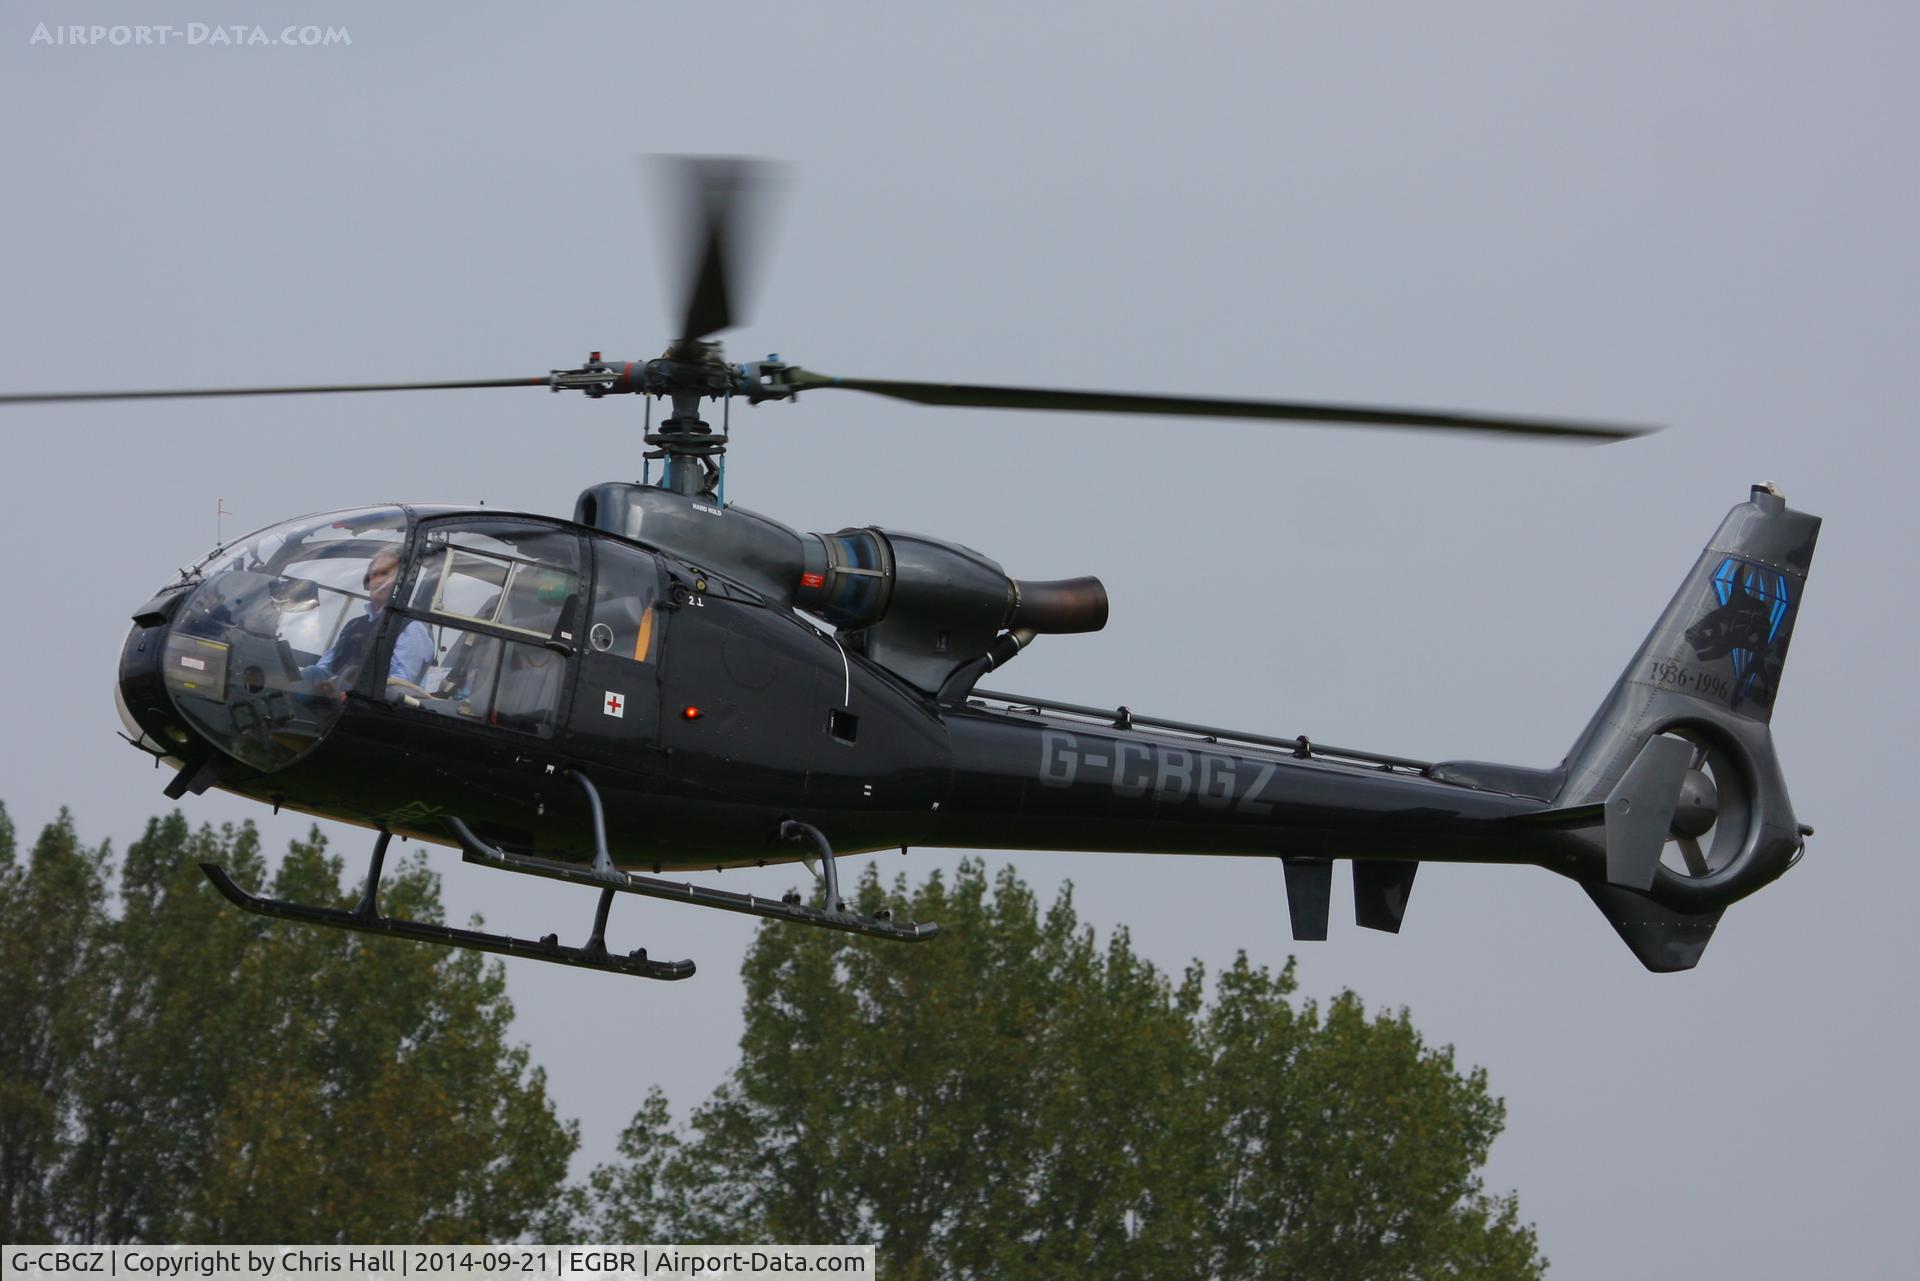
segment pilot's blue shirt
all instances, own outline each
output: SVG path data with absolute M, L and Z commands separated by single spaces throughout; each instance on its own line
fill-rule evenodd
M 359 664 L 371 644 L 378 613 L 369 600 L 362 617 L 354 620 L 341 630 L 334 642 L 313 666 L 304 669 L 303 675 L 309 679 L 323 679 L 333 677 L 337 663 Z M 416 619 L 409 619 L 395 643 L 389 665 L 388 680 L 396 679 L 417 685 L 435 658 L 433 642 L 425 624 Z

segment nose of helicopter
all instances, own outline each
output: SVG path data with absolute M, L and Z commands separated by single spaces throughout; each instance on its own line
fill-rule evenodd
M 138 614 L 122 648 L 114 691 L 115 704 L 128 742 L 182 771 L 180 786 L 168 788 L 176 797 L 211 762 L 237 762 L 261 773 L 282 769 L 315 747 L 338 716 L 337 700 L 295 694 L 300 674 L 297 668 L 268 675 L 262 660 L 275 658 L 273 645 L 238 629 L 210 625 L 203 611 L 188 612 L 193 593 L 190 587 L 156 596 L 157 605 Z
M 170 619 L 189 592 L 178 585 L 160 592 L 134 615 L 134 624 L 122 646 L 114 687 L 114 703 L 124 730 L 121 737 L 140 750 L 182 771 L 182 780 L 195 766 L 220 756 L 213 744 L 195 730 L 172 703 L 166 669 L 168 659 Z
M 164 591 L 138 613 L 122 651 L 114 697 L 129 740 L 144 751 L 191 770 L 218 755 L 262 773 L 283 769 L 316 748 L 341 715 L 341 698 L 328 680 L 302 668 L 297 655 L 275 629 L 261 627 L 255 603 L 242 600 L 253 588 L 233 573 Z M 263 606 L 269 616 L 279 614 L 282 602 Z
M 143 715 L 137 715 L 128 697 L 129 687 L 128 655 L 123 653 L 121 669 L 117 675 L 113 690 L 115 706 L 123 728 L 122 737 L 143 751 L 178 765 L 183 752 L 195 745 L 195 739 L 178 721 L 166 716 L 159 709 L 142 706 Z M 130 638 L 127 648 L 132 648 L 134 640 Z
M 120 663 L 117 697 L 129 739 L 142 749 L 200 775 L 211 762 L 235 762 L 259 774 L 284 769 L 315 749 L 343 715 L 341 690 L 373 646 L 377 616 L 401 568 L 407 517 L 397 509 L 365 509 L 308 517 L 269 528 L 215 555 L 135 611 Z

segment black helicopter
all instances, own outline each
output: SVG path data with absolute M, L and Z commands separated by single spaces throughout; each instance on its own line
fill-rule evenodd
M 221 547 L 134 611 L 116 687 L 129 742 L 175 769 L 170 798 L 213 788 L 378 830 L 362 899 L 352 911 L 256 897 L 211 863 L 203 871 L 237 907 L 269 916 L 662 979 L 691 976 L 694 964 L 608 950 L 605 925 L 615 893 L 632 893 L 908 942 L 929 939 L 936 926 L 856 912 L 839 896 L 837 854 L 923 846 L 1279 856 L 1296 939 L 1325 938 L 1333 861 L 1351 860 L 1358 924 L 1397 931 L 1420 861 L 1533 863 L 1577 881 L 1648 969 L 1692 968 L 1726 906 L 1780 876 L 1804 850 L 1767 725 L 1820 524 L 1762 484 L 1726 518 L 1592 721 L 1555 768 L 1421 760 L 979 689 L 1038 635 L 1100 630 L 1109 608 L 1099 580 L 1018 581 L 977 551 L 935 538 L 869 526 L 808 535 L 723 500 L 727 437 L 701 412 L 840 388 L 933 405 L 1289 420 L 1504 433 L 1593 443 L 1641 434 L 1635 427 L 1348 406 L 828 377 L 776 359 L 731 364 L 711 336 L 735 324 L 736 239 L 761 172 L 750 161 L 681 160 L 696 234 L 679 336 L 657 360 L 587 362 L 540 376 L 476 381 L 10 395 L 0 403 L 524 386 L 642 397 L 649 410 L 643 482 L 598 483 L 581 493 L 571 519 L 405 504 L 299 517 Z M 378 909 L 383 860 L 393 833 L 461 847 L 468 861 L 599 889 L 592 932 L 581 946 L 394 919 Z M 660 874 L 817 859 L 825 890 L 820 904 L 698 887 Z M 654 428 L 654 399 L 672 411 Z

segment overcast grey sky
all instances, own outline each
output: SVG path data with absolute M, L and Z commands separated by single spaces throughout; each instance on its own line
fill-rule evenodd
M 1905 1275 L 1919 1126 L 1908 926 L 1919 876 L 1898 766 L 1913 715 L 1917 218 L 1915 8 L 1897 3 L 1007 4 L 764 4 L 454 5 L 13 2 L 0 29 L 1 212 L 0 386 L 19 389 L 518 376 L 608 355 L 652 356 L 668 336 L 653 222 L 631 161 L 641 151 L 781 156 L 795 176 L 753 320 L 728 346 L 846 374 L 1355 400 L 1667 423 L 1662 436 L 1599 450 L 1306 428 L 928 410 L 852 395 L 740 413 L 728 496 L 806 530 L 893 523 L 975 545 L 1022 578 L 1099 573 L 1114 601 L 1104 634 L 1041 640 L 998 686 L 1409 754 L 1551 764 L 1566 750 L 1726 509 L 1763 478 L 1827 521 L 1773 725 L 1797 810 L 1819 829 L 1800 868 L 1729 914 L 1695 973 L 1647 975 L 1574 885 L 1536 869 L 1428 867 L 1398 938 L 1354 929 L 1341 880 L 1331 942 L 1292 945 L 1277 862 L 1003 854 L 1046 891 L 1070 876 L 1087 921 L 1121 924 L 1162 967 L 1298 954 L 1310 993 L 1351 986 L 1487 1068 L 1511 1111 L 1488 1181 L 1517 1189 L 1559 1277 Z M 6 411 L 0 513 L 16 574 L 0 635 L 7 806 L 28 836 L 66 803 L 89 836 L 123 843 L 165 802 L 146 760 L 117 742 L 109 685 L 130 609 L 212 543 L 219 499 L 231 534 L 298 513 L 401 497 L 567 513 L 581 486 L 639 472 L 638 403 L 483 392 Z M 598 1160 L 653 1082 L 685 1113 L 735 1057 L 747 921 L 636 902 L 615 909 L 616 943 L 699 960 L 694 981 L 664 986 L 513 962 L 519 1028 Z M 451 909 L 524 934 L 585 929 L 591 895 L 509 882 L 435 850 Z M 184 43 L 190 22 L 344 26 L 350 45 L 283 48 Z M 36 45 L 37 24 L 143 22 L 183 29 L 166 47 Z M 185 805 L 193 820 L 256 820 L 278 848 L 305 822 L 213 794 Z M 887 859 L 919 875 L 954 855 Z M 356 864 L 364 836 L 333 830 Z

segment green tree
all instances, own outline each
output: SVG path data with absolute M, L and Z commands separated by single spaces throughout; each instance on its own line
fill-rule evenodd
M 262 920 L 234 911 L 204 882 L 198 863 L 220 861 L 250 887 L 269 879 L 253 826 L 192 831 L 177 813 L 153 823 L 128 850 L 121 878 L 122 915 L 98 932 L 102 972 L 84 1070 L 61 1090 L 71 1118 L 58 1166 L 41 1184 L 55 1232 L 92 1241 L 480 1241 L 512 1238 L 531 1231 L 560 1195 L 577 1131 L 556 1119 L 542 1075 L 506 1037 L 512 1015 L 500 967 L 472 954 Z M 340 870 L 317 833 L 292 848 L 271 878 L 272 894 L 348 906 Z M 393 914 L 439 920 L 438 882 L 416 858 L 387 877 L 382 905 Z
M 656 1091 L 621 1138 L 619 1158 L 592 1174 L 587 1234 L 609 1240 L 875 1241 L 890 1277 L 1539 1277 L 1545 1265 L 1513 1199 L 1487 1196 L 1477 1174 L 1504 1119 L 1482 1072 L 1457 1073 L 1449 1050 L 1427 1048 L 1405 1014 L 1370 1016 L 1350 992 L 1324 1007 L 1296 1000 L 1292 965 L 1276 974 L 1239 960 L 1219 977 L 1210 1000 L 1198 965 L 1174 982 L 1134 953 L 1123 929 L 1100 948 L 1064 892 L 1045 913 L 1016 874 L 965 863 L 950 887 L 937 874 L 911 893 L 911 915 L 943 922 L 939 940 L 910 947 L 772 925 L 762 930 L 746 962 L 746 1020 L 740 1063 L 681 1131 Z M 858 890 L 864 911 L 879 907 L 882 887 L 870 872 Z
M 1345 991 L 1322 1010 L 1309 1001 L 1295 1008 L 1292 964 L 1277 975 L 1249 965 L 1243 955 L 1220 978 L 1215 999 L 1198 1031 L 1210 1061 L 1209 1110 L 1221 1148 L 1209 1201 L 1210 1275 L 1226 1276 L 1413 1278 L 1448 1276 L 1526 1277 L 1544 1271 L 1531 1228 L 1520 1225 L 1516 1199 L 1487 1197 L 1477 1172 L 1504 1123 L 1504 1106 L 1488 1093 L 1484 1069 L 1457 1074 L 1450 1049 L 1427 1048 L 1406 1011 L 1369 1018 L 1359 997 Z
M 71 818 L 64 810 L 43 832 L 23 866 L 17 859 L 12 825 L 0 806 L 0 986 L 0 1239 L 14 1241 L 50 1239 L 57 1214 L 50 1194 L 54 1173 L 66 1153 L 75 1091 L 96 1031 L 104 929 L 106 847 L 89 851 L 79 842 Z

